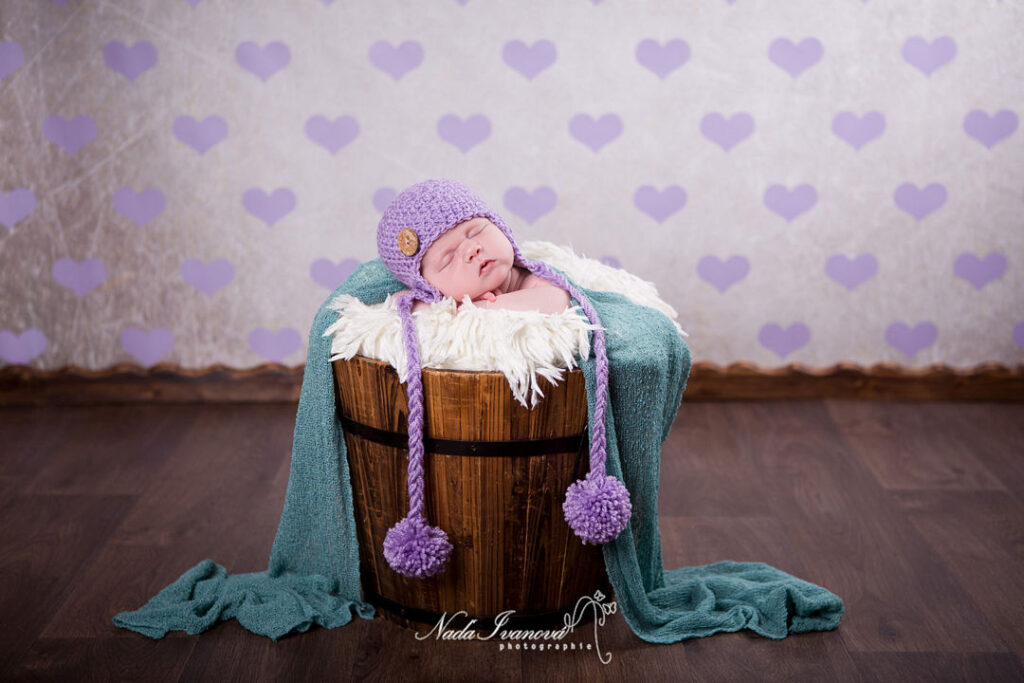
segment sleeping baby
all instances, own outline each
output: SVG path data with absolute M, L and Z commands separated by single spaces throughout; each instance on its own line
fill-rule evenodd
M 535 310 L 545 313 L 555 313 L 565 310 L 571 302 L 567 292 L 515 264 L 512 244 L 506 235 L 490 220 L 483 216 L 477 216 L 457 224 L 435 240 L 423 255 L 420 269 L 425 280 L 445 296 L 451 297 L 460 305 L 467 296 L 477 307 L 494 309 Z M 422 301 L 416 301 L 411 310 L 415 312 L 429 305 Z M 403 296 L 411 290 L 406 289 L 393 296 Z

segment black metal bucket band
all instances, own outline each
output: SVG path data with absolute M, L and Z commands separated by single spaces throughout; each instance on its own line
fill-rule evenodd
M 583 433 L 569 436 L 541 439 L 495 441 L 470 441 L 429 438 L 424 438 L 424 447 L 427 452 L 451 455 L 496 457 L 535 456 L 563 453 L 585 453 L 588 447 L 587 429 Z M 408 434 L 382 430 L 351 420 L 339 411 L 338 415 L 343 429 L 347 432 L 373 442 L 395 448 L 404 449 L 408 448 Z

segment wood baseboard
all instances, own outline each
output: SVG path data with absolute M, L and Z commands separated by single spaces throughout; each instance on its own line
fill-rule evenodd
M 185 369 L 171 364 L 160 364 L 147 368 L 125 364 L 99 370 L 91 370 L 75 367 L 53 370 L 37 370 L 21 366 L 12 366 L 0 369 L 0 406 L 21 405 L 55 405 L 134 403 L 173 403 L 218 402 L 232 403 L 297 402 L 300 394 L 304 366 L 292 367 L 269 363 L 241 370 L 220 365 L 199 369 Z
M 1013 368 L 998 364 L 986 364 L 963 370 L 940 365 L 912 369 L 892 364 L 878 364 L 868 368 L 848 362 L 821 369 L 792 364 L 777 368 L 763 368 L 743 361 L 724 366 L 703 362 L 693 364 L 683 401 L 856 399 L 864 400 L 1024 402 L 1024 365 Z M 218 365 L 196 371 L 162 363 L 149 368 L 124 364 L 101 370 L 90 370 L 74 367 L 55 370 L 38 370 L 22 366 L 0 367 L 0 406 L 148 403 L 235 402 L 239 403 L 298 402 L 304 368 L 270 364 L 241 369 Z
M 724 366 L 708 363 L 695 363 L 683 400 L 808 400 L 829 398 L 838 399 L 924 401 L 983 401 L 1024 402 L 1024 365 L 1013 368 L 993 363 L 979 365 L 973 368 L 957 369 L 944 365 L 934 365 L 923 368 L 908 368 L 894 364 L 882 363 L 867 367 L 852 363 L 839 363 L 827 368 L 813 368 L 796 364 L 775 368 L 763 368 L 750 363 L 740 362 Z

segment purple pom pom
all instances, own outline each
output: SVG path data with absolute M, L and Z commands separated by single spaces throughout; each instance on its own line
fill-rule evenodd
M 584 480 L 579 480 L 568 488 L 563 508 L 566 521 L 583 543 L 602 544 L 614 539 L 627 525 L 631 515 L 631 505 L 628 491 L 622 482 L 613 476 L 591 471 Z
M 451 551 L 453 547 L 442 529 L 428 525 L 423 516 L 405 517 L 387 532 L 383 545 L 385 559 L 395 571 L 408 577 L 425 578 L 441 573 L 444 569 Z

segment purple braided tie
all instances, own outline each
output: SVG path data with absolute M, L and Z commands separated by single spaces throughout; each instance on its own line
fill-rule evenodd
M 629 491 L 623 482 L 606 471 L 606 440 L 605 417 L 609 368 L 604 334 L 599 316 L 589 300 L 564 277 L 544 263 L 522 259 L 526 268 L 536 275 L 567 291 L 577 301 L 592 324 L 598 328 L 593 331 L 593 350 L 596 358 L 595 371 L 596 385 L 590 444 L 590 470 L 585 478 L 574 483 L 567 489 L 565 500 L 562 506 L 566 522 L 584 544 L 602 544 L 614 540 L 628 525 L 632 510 Z
M 453 548 L 444 530 L 429 525 L 424 514 L 424 477 L 423 462 L 424 400 L 422 388 L 421 368 L 415 326 L 410 312 L 415 299 L 424 297 L 424 292 L 413 292 L 401 297 L 398 303 L 408 361 L 407 393 L 409 405 L 408 428 L 408 490 L 410 506 L 408 515 L 388 530 L 383 543 L 384 556 L 390 566 L 398 572 L 409 577 L 426 578 L 443 572 Z
M 424 427 L 424 402 L 419 351 L 415 326 L 411 313 L 411 309 L 416 297 L 414 292 L 410 291 L 399 300 L 398 304 L 408 362 L 407 394 L 409 407 L 408 424 L 408 444 L 409 456 L 408 479 L 408 491 L 410 503 L 409 517 L 422 517 L 424 505 L 424 482 L 423 469 L 424 447 L 422 435 Z

